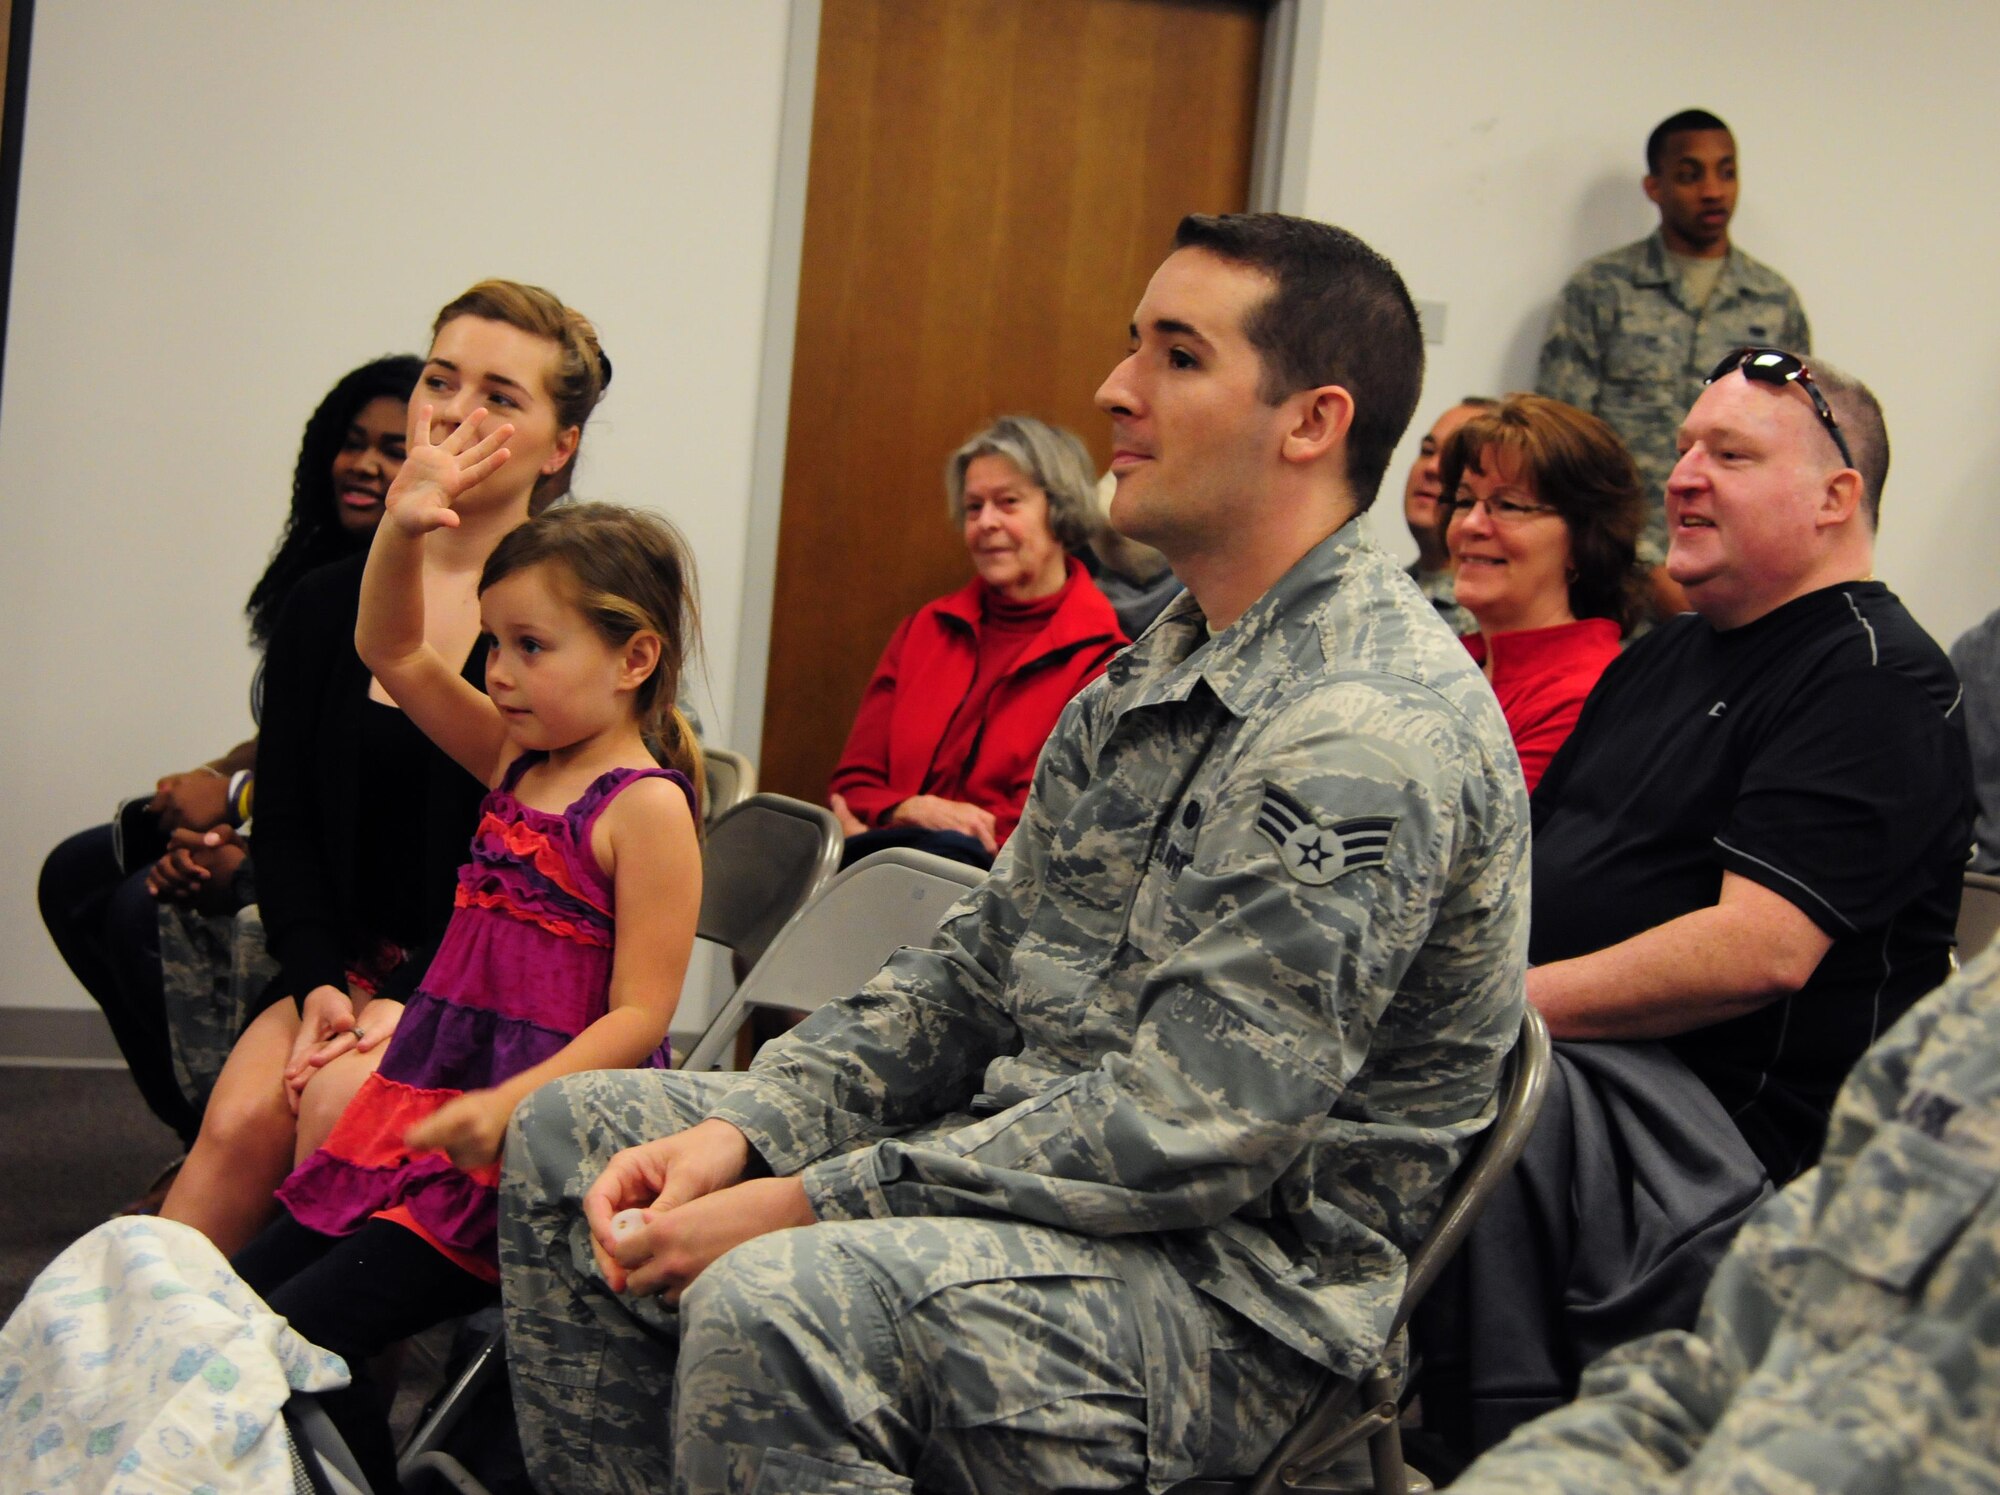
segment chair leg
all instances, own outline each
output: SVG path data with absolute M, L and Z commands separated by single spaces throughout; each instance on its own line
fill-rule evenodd
M 424 1456 L 440 1447 L 483 1389 L 507 1373 L 504 1332 L 496 1328 L 474 1351 L 462 1371 L 409 1436 L 398 1455 L 399 1477 L 407 1483 Z
M 1401 1444 L 1399 1423 L 1393 1422 L 1370 1438 L 1369 1451 L 1376 1495 L 1408 1495 L 1408 1477 Z
M 432 1475 L 457 1495 L 491 1495 L 486 1487 L 457 1460 L 439 1450 L 432 1450 L 417 1456 L 399 1476 L 406 1487 L 413 1487 L 418 1475 Z

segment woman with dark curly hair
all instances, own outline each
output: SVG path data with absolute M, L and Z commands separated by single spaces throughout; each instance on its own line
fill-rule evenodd
M 1644 518 L 1635 464 L 1615 432 L 1600 419 L 1566 404 L 1534 394 L 1515 394 L 1461 426 L 1445 443 L 1441 468 L 1446 543 L 1456 568 L 1456 597 L 1479 626 L 1465 641 L 1499 696 L 1531 792 L 1574 725 L 1586 696 L 1621 647 L 1621 639 L 1639 615 L 1641 578 L 1635 567 L 1635 544 Z
M 407 401 L 422 367 L 422 359 L 405 353 L 379 359 L 353 370 L 336 384 L 307 421 L 293 478 L 291 510 L 271 559 L 245 604 L 253 641 L 261 647 L 268 642 L 275 620 L 294 583 L 307 571 L 365 548 L 382 514 L 384 495 L 402 463 Z
M 247 854 L 234 832 L 253 793 L 255 737 L 198 767 L 161 777 L 151 800 L 128 811 L 124 828 L 165 842 L 157 861 L 104 824 L 73 835 L 49 854 L 41 873 L 37 896 L 44 921 L 71 971 L 102 1008 L 143 1096 L 155 1115 L 191 1144 L 199 1113 L 176 1084 L 163 1008 L 156 900 L 215 902 L 226 898 Z M 374 359 L 343 377 L 320 403 L 306 426 L 293 478 L 291 508 L 276 549 L 245 605 L 253 643 L 263 649 L 279 611 L 298 579 L 318 565 L 364 550 L 382 513 L 384 495 L 402 465 L 407 401 L 423 365 L 413 354 Z M 258 716 L 262 665 L 252 688 L 252 717 Z M 211 830 L 221 845 L 203 844 Z

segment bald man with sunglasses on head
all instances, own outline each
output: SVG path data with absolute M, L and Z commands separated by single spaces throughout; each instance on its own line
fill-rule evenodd
M 1602 1352 L 1648 1331 L 1690 1328 L 1711 1270 L 1761 1196 L 1817 1161 L 1837 1088 L 1862 1054 L 1947 974 L 1972 823 L 1971 777 L 1958 683 L 1944 653 L 1871 571 L 1888 444 L 1879 404 L 1860 382 L 1777 349 L 1739 349 L 1716 365 L 1677 434 L 1679 457 L 1667 485 L 1668 571 L 1694 607 L 1633 643 L 1606 671 L 1532 797 L 1533 879 L 1528 993 L 1558 1041 L 1554 1090 L 1520 1165 L 1456 1265 L 1463 1279 L 1427 1303 L 1416 1332 L 1435 1374 L 1456 1354 L 1451 1393 L 1427 1379 L 1425 1405 L 1442 1409 L 1439 1426 L 1475 1428 L 1466 1454 L 1574 1393 L 1579 1370 Z
M 1875 532 L 1890 450 L 1879 404 L 1860 382 L 1777 349 L 1739 350 L 1718 364 L 1678 431 L 1679 458 L 1667 483 L 1668 570 L 1694 608 L 1640 641 L 1607 671 L 1533 799 L 1535 880 L 1529 992 L 1559 1040 L 1660 1040 L 1713 1091 L 1774 1182 L 1783 1183 L 1816 1159 L 1835 1089 L 1864 1050 L 1947 973 L 1973 809 L 1959 684 L 1943 652 L 1873 573 Z

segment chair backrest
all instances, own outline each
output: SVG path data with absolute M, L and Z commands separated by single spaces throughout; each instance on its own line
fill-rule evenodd
M 1967 871 L 1964 878 L 1961 906 L 1957 926 L 1958 956 L 1961 961 L 1967 961 L 1982 952 L 2000 930 L 2000 876 Z
M 703 850 L 703 897 L 697 925 L 698 936 L 727 947 L 734 953 L 739 977 L 756 964 L 777 934 L 837 870 L 844 839 L 837 819 L 830 810 L 774 794 L 754 794 L 716 820 L 708 831 Z
M 704 820 L 711 826 L 724 814 L 756 793 L 757 781 L 755 766 L 749 756 L 730 749 L 703 745 L 702 751 L 705 775 Z
M 1410 1260 L 1404 1295 L 1391 1333 L 1400 1332 L 1463 1241 L 1496 1188 L 1516 1164 L 1533 1129 L 1547 1089 L 1551 1060 L 1551 1040 L 1545 1023 L 1533 1005 L 1525 1005 L 1518 1040 L 1509 1058 L 1496 1116 L 1475 1153 L 1461 1171 L 1440 1214 Z
M 767 948 L 740 987 L 685 1058 L 684 1068 L 697 1071 L 712 1068 L 725 1057 L 732 1039 L 749 1011 L 761 1007 L 808 1011 L 858 990 L 899 947 L 926 943 L 952 904 L 983 879 L 986 873 L 949 859 L 904 848 L 893 848 L 873 854 L 837 875 Z
M 1431 1229 L 1409 1259 L 1405 1290 L 1394 1319 L 1390 1339 L 1400 1333 L 1525 1147 L 1546 1094 L 1552 1049 L 1546 1025 L 1532 1005 L 1525 1005 L 1517 1041 L 1507 1059 L 1494 1120 L 1459 1173 Z M 1329 1376 L 1301 1419 L 1279 1444 L 1247 1489 L 1253 1495 L 1306 1484 L 1332 1458 L 1356 1441 L 1356 1432 L 1367 1424 L 1354 1416 L 1355 1382 Z M 1401 1452 L 1391 1411 L 1377 1429 L 1394 1446 L 1394 1486 L 1402 1485 Z M 1387 1484 L 1378 1451 L 1377 1488 Z

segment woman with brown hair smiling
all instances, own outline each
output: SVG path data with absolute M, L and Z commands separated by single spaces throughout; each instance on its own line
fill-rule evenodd
M 1644 510 L 1634 463 L 1617 435 L 1603 421 L 1571 406 L 1535 394 L 1515 394 L 1461 426 L 1445 444 L 1442 462 L 1446 543 L 1456 567 L 1456 598 L 1479 625 L 1464 641 L 1496 689 L 1531 792 L 1575 723 L 1585 698 L 1621 647 L 1620 640 L 1638 615 L 1639 580 L 1634 554 Z

